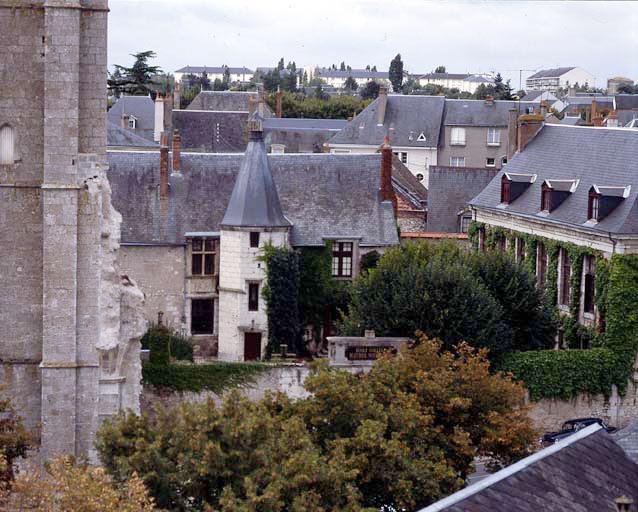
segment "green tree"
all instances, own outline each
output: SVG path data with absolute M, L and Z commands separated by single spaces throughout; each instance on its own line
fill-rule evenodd
M 344 61 L 342 61 L 340 65 L 340 70 L 342 71 L 346 71 L 346 66 Z
M 510 80 L 504 82 L 502 77 L 500 73 L 497 73 L 494 84 L 494 98 L 500 100 L 512 100 L 513 98 L 512 92 L 513 92 L 512 88 L 510 84 Z
M 136 59 L 132 67 L 127 67 L 119 65 L 114 65 L 115 71 L 120 73 L 115 77 L 115 73 L 111 74 L 107 82 L 109 88 L 117 94 L 124 93 L 134 95 L 146 95 L 153 89 L 152 85 L 154 76 L 162 72 L 160 66 L 149 66 L 148 60 L 157 57 L 154 51 L 146 51 L 130 55 Z
M 446 67 L 444 66 L 437 66 L 434 72 L 435 73 L 446 73 Z
M 378 97 L 380 87 L 379 83 L 373 80 L 369 80 L 360 90 L 359 93 L 362 99 L 367 100 L 374 99 Z
M 393 89 L 395 93 L 401 92 L 401 89 L 403 81 L 403 62 L 401 59 L 401 55 L 397 54 L 390 64 L 389 71 L 389 79 L 392 85 Z
M 279 71 L 283 70 L 285 68 L 284 63 L 284 59 L 282 56 L 278 63 L 276 69 Z
M 101 425 L 97 446 L 103 465 L 116 481 L 126 482 L 133 473 L 139 474 L 159 507 L 180 511 L 210 508 L 224 512 L 306 512 L 342 511 L 415 510 L 463 487 L 476 455 L 488 457 L 492 466 L 507 464 L 527 455 L 536 437 L 526 416 L 524 387 L 505 376 L 491 373 L 485 354 L 462 344 L 455 353 L 440 352 L 440 345 L 422 337 L 419 345 L 398 357 L 379 360 L 368 374 L 355 375 L 318 364 L 305 384 L 311 396 L 295 401 L 279 394 L 254 403 L 232 392 L 218 409 L 214 402 L 182 405 L 170 411 L 159 409 L 155 417 L 124 414 Z
M 356 92 L 358 88 L 358 85 L 356 81 L 352 76 L 348 76 L 345 82 L 344 83 L 344 89 L 351 92 Z
M 14 465 L 17 459 L 26 457 L 27 451 L 35 445 L 35 440 L 30 432 L 27 431 L 22 422 L 22 420 L 16 412 L 10 401 L 6 399 L 0 399 L 0 489 L 4 488 L 8 482 L 12 480 L 14 475 Z

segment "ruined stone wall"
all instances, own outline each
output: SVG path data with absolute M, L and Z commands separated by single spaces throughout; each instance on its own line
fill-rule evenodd
M 177 330 L 181 330 L 184 313 L 185 255 L 185 249 L 181 246 L 145 246 L 125 245 L 120 248 L 119 264 L 121 273 L 128 276 L 135 281 L 145 295 L 145 303 L 144 310 L 146 318 L 152 322 L 157 322 L 157 315 L 159 311 L 164 312 L 163 320 L 166 325 Z

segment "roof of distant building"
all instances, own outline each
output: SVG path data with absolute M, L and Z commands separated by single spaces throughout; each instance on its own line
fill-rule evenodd
M 361 246 L 381 246 L 398 244 L 398 238 L 392 203 L 379 201 L 381 155 L 283 154 L 268 156 L 274 181 L 284 215 L 292 224 L 291 243 L 296 246 L 319 246 L 324 244 L 324 238 L 359 238 Z M 170 173 L 169 197 L 165 205 L 160 205 L 157 189 L 159 181 L 159 151 L 109 151 L 108 156 L 109 167 L 108 175 L 113 191 L 113 205 L 122 215 L 122 243 L 183 243 L 186 232 L 218 232 L 245 155 L 241 154 L 181 153 L 181 173 Z
M 559 511 L 615 511 L 614 500 L 622 495 L 638 500 L 638 465 L 631 460 L 607 432 L 597 424 L 585 428 L 561 441 L 491 475 L 421 510 L 420 512 L 466 512 L 485 512 L 514 510 L 518 512 Z
M 509 115 L 509 111 L 513 109 L 518 109 L 520 113 L 527 113 L 527 108 L 534 108 L 536 104 L 519 101 L 499 100 L 493 100 L 491 103 L 484 100 L 466 100 L 446 99 L 443 120 L 443 124 L 447 126 L 495 127 L 499 126 L 504 127 L 508 126 Z
M 596 233 L 638 234 L 638 175 L 635 171 L 635 164 L 638 160 L 638 131 L 629 129 L 557 125 L 551 124 L 543 127 L 522 152 L 517 153 L 481 193 L 471 201 L 471 205 L 505 213 L 512 216 L 519 216 Z M 595 224 L 587 222 L 589 192 L 592 185 L 628 187 L 629 195 L 604 218 Z M 545 180 L 577 180 L 576 190 L 554 210 L 548 214 L 539 212 L 541 201 L 541 186 Z M 501 178 L 505 172 L 517 174 L 536 174 L 537 178 L 516 200 L 505 206 L 500 204 L 501 192 Z
M 201 74 L 205 73 L 210 74 L 224 74 L 227 68 L 230 74 L 253 74 L 253 71 L 248 68 L 244 67 L 237 67 L 215 66 L 185 66 L 175 71 L 175 73 L 192 74 Z
M 567 96 L 563 100 L 567 108 L 577 106 L 575 107 L 581 108 L 590 107 L 592 103 L 592 100 L 595 100 L 598 108 L 614 109 L 614 96 Z
M 623 94 L 621 95 L 615 95 L 615 106 L 616 110 L 629 110 L 638 109 L 638 95 Z
M 107 112 L 107 121 L 120 126 L 123 115 L 131 115 L 135 117 L 136 121 L 136 133 L 150 140 L 153 138 L 155 108 L 153 100 L 148 96 L 130 96 L 126 95 L 120 97 Z
M 159 147 L 157 143 L 138 135 L 133 131 L 122 127 L 107 120 L 107 146 L 112 147 L 129 147 L 144 148 Z
M 328 78 L 346 78 L 348 77 L 365 79 L 368 78 L 372 80 L 375 79 L 389 79 L 389 73 L 387 72 L 374 71 L 363 69 L 340 70 L 336 70 L 328 68 L 320 68 L 316 70 L 316 74 L 321 77 Z
M 420 79 L 445 80 L 462 80 L 471 82 L 484 83 L 494 83 L 494 79 L 488 76 L 466 73 L 437 73 L 433 72 L 419 75 L 415 75 Z
M 182 139 L 182 147 L 186 149 L 218 153 L 223 152 L 244 152 L 247 142 L 246 123 L 249 115 L 248 111 L 223 111 L 201 110 L 172 110 L 172 127 L 180 132 Z
M 310 130 L 313 131 L 340 131 L 347 124 L 348 120 L 336 119 L 319 119 L 297 118 L 274 118 L 264 119 L 264 129 L 277 130 L 302 131 Z
M 559 68 L 545 69 L 541 70 L 528 77 L 528 79 L 549 78 L 557 78 L 576 68 L 577 67 L 557 67 Z
M 251 97 L 255 102 L 255 109 L 257 105 L 258 92 L 222 91 L 201 91 L 193 100 L 185 110 L 233 111 L 240 111 L 249 112 Z M 272 112 L 266 103 L 264 105 L 264 117 L 268 117 L 272 116 Z
M 441 123 L 445 101 L 443 96 L 395 95 L 388 95 L 383 125 L 377 125 L 377 113 L 380 99 L 376 99 L 329 141 L 330 144 L 347 144 L 380 145 L 386 135 L 390 137 L 390 142 L 393 146 L 412 147 L 437 147 L 439 139 Z
M 552 101 L 556 101 L 557 98 L 552 92 L 543 90 L 532 90 L 527 92 L 525 96 L 520 100 L 523 102 L 539 102 L 542 100 Z

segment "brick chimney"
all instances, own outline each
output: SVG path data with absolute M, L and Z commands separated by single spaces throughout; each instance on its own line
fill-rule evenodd
M 387 102 L 388 91 L 387 86 L 381 85 L 379 89 L 378 101 L 377 112 L 377 125 L 380 126 L 384 124 Z
M 530 142 L 543 126 L 544 122 L 544 117 L 537 114 L 528 114 L 526 115 L 521 115 L 518 119 L 518 127 L 517 150 L 518 152 L 522 152 L 529 142 Z
M 181 172 L 181 136 L 178 130 L 175 128 L 172 141 L 172 172 L 177 173 Z
M 506 151 L 506 155 L 508 162 L 513 157 L 517 150 L 518 116 L 518 109 L 513 108 L 508 111 L 508 141 Z
M 488 105 L 494 105 L 494 99 L 492 95 L 487 95 L 485 98 L 485 104 Z
M 613 110 L 609 112 L 607 119 L 607 127 L 618 127 L 619 125 L 617 115 L 617 111 Z
M 169 179 L 169 175 L 168 171 L 169 165 L 169 158 L 168 135 L 165 131 L 161 134 L 160 153 L 160 199 L 166 199 L 168 195 Z
M 283 92 L 278 88 L 277 92 L 276 93 L 276 117 L 281 119 L 282 115 L 282 100 Z
M 384 141 L 380 148 L 381 150 L 381 182 L 380 197 L 381 201 L 391 201 L 392 203 L 394 212 L 396 218 L 397 210 L 397 200 L 392 183 L 392 159 L 393 157 L 392 148 L 389 142 L 389 137 L 385 136 Z
M 592 100 L 590 112 L 590 119 L 591 123 L 595 125 L 594 120 L 594 118 L 598 117 L 597 107 L 597 103 L 594 97 Z

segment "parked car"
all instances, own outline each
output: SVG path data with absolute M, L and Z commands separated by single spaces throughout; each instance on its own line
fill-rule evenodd
M 544 434 L 540 441 L 543 446 L 547 446 L 555 443 L 577 432 L 582 429 L 595 423 L 597 423 L 603 427 L 609 433 L 615 432 L 618 428 L 609 426 L 601 418 L 580 418 L 578 419 L 572 419 L 564 422 L 560 430 L 556 432 L 549 432 Z

